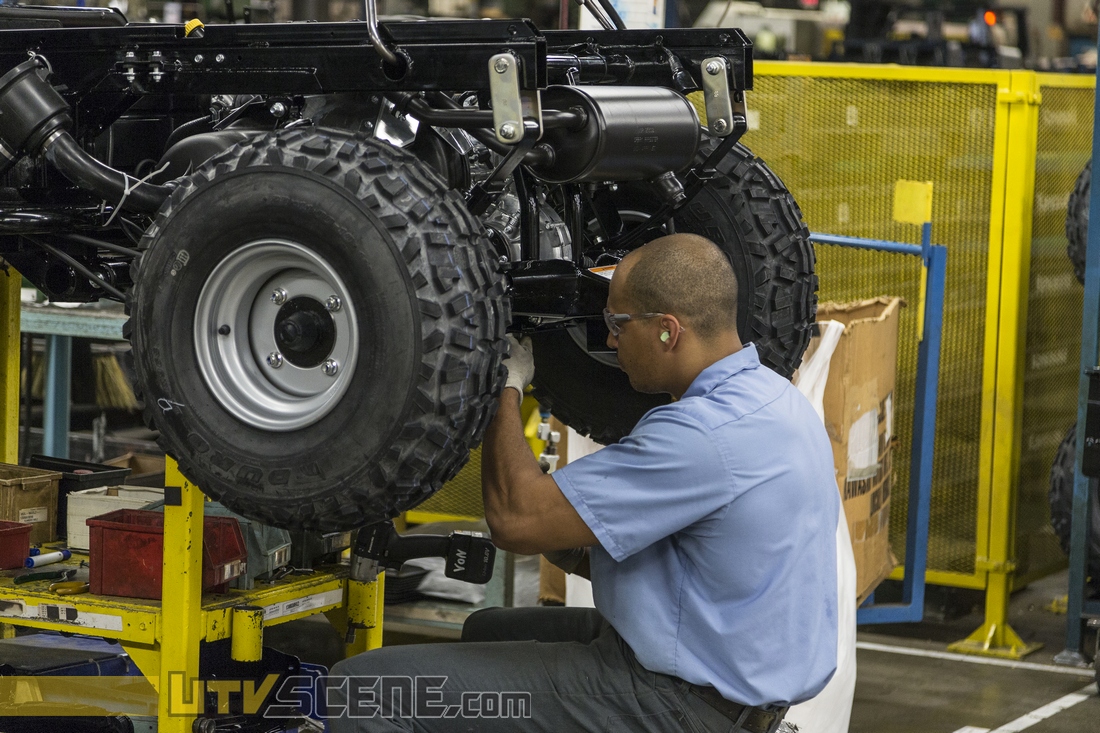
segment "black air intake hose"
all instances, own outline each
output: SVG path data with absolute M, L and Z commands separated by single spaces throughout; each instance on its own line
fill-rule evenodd
M 138 183 L 137 179 L 107 166 L 84 151 L 68 132 L 60 131 L 47 141 L 44 155 L 68 179 L 82 188 L 92 191 L 110 203 L 125 209 L 148 214 L 155 213 L 171 193 L 174 187 L 146 183 Z
M 10 70 L 0 78 L 0 172 L 23 154 L 44 154 L 70 181 L 95 193 L 115 205 L 145 213 L 154 213 L 173 190 L 169 187 L 143 183 L 102 163 L 84 151 L 68 132 L 72 124 L 68 104 L 46 79 L 50 67 L 42 56 L 36 56 Z

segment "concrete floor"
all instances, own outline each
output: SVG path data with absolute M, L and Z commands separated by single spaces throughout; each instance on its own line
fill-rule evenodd
M 948 644 L 966 637 L 981 625 L 983 618 L 982 595 L 939 590 L 931 593 L 923 624 L 861 627 L 857 640 L 858 675 L 850 733 L 979 733 L 988 729 L 1002 733 L 1026 730 L 1032 733 L 1100 733 L 1100 704 L 1093 670 L 1072 670 L 1052 664 L 1054 655 L 1063 650 L 1067 616 L 1050 611 L 1051 601 L 1067 592 L 1066 572 L 1041 580 L 1012 596 L 1009 617 L 1011 626 L 1025 641 L 1043 643 L 1043 647 L 1026 658 L 1017 668 L 981 657 L 945 658 L 913 656 L 899 652 L 943 654 Z M 1076 703 L 1041 720 L 1034 720 L 1051 710 L 1034 713 L 1075 692 L 1088 697 L 1064 700 Z M 1095 649 L 1094 634 L 1086 636 L 1086 650 L 1091 655 Z M 878 651 L 879 646 L 889 647 L 891 651 Z
M 1066 593 L 1066 576 L 1064 572 L 1035 583 L 1012 596 L 1010 624 L 1025 641 L 1043 643 L 1043 648 L 1027 657 L 1022 665 L 945 653 L 948 644 L 966 637 L 983 623 L 982 594 L 930 588 L 924 623 L 861 627 L 858 637 L 858 673 L 850 733 L 1009 733 L 1026 730 L 1030 733 L 1100 733 L 1100 704 L 1093 670 L 1071 670 L 1053 665 L 1053 656 L 1063 650 L 1066 616 L 1050 611 L 1051 600 Z M 267 632 L 265 642 L 310 661 L 331 665 L 341 650 L 340 638 L 321 618 L 274 627 Z M 434 638 L 387 632 L 385 644 L 436 642 Z M 516 583 L 518 597 L 526 604 L 533 601 L 525 587 L 531 580 L 523 569 Z M 1086 650 L 1091 654 L 1095 648 L 1095 634 L 1086 636 Z M 1051 713 L 1050 706 L 1058 700 L 1065 709 Z M 1081 697 L 1062 698 L 1081 692 Z

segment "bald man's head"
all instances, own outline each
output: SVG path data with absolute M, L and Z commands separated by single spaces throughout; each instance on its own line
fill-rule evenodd
M 641 312 L 669 313 L 680 318 L 702 338 L 707 339 L 731 330 L 736 331 L 737 281 L 728 258 L 714 243 L 703 237 L 690 234 L 676 234 L 656 239 L 631 253 L 622 261 L 627 268 L 624 293 Z

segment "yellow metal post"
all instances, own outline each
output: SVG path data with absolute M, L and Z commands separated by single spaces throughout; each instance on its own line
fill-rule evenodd
M 366 583 L 353 580 L 348 581 L 346 604 L 346 626 L 355 630 L 354 639 L 346 644 L 345 653 L 348 657 L 382 646 L 384 582 L 384 574 L 379 574 L 375 581 Z
M 1042 645 L 1024 643 L 1007 622 L 1007 614 L 1015 563 L 1016 505 L 1023 406 L 1024 343 L 1026 336 L 1027 308 L 1039 105 L 1041 101 L 1037 76 L 1032 72 L 1010 72 L 998 91 L 996 146 L 994 157 L 994 190 L 991 220 L 990 266 L 986 337 L 979 513 L 977 571 L 986 573 L 985 623 L 966 639 L 949 646 L 952 651 L 1017 659 L 1036 650 Z
M 232 610 L 231 657 L 234 661 L 247 662 L 261 661 L 263 654 L 263 640 L 264 608 L 255 606 L 239 606 Z
M 171 490 L 166 491 L 166 503 L 164 509 L 164 538 L 159 681 L 158 729 L 159 733 L 190 733 L 196 714 L 200 711 L 203 700 L 199 678 L 199 648 L 202 637 L 201 580 L 202 574 L 203 518 L 203 496 L 199 490 L 184 479 L 179 491 L 180 503 L 174 506 L 170 501 Z M 179 471 L 170 470 L 168 484 L 172 484 L 171 475 Z
M 4 463 L 18 463 L 20 349 L 20 290 L 22 279 L 21 274 L 5 264 L 0 272 L 0 348 L 4 349 L 5 358 L 0 359 L 0 453 Z

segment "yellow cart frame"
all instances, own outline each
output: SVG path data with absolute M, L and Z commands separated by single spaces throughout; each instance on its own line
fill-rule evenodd
M 0 600 L 6 607 L 27 608 L 41 604 L 64 605 L 77 618 L 95 618 L 99 626 L 20 615 L 0 614 L 2 624 L 97 636 L 118 641 L 158 693 L 158 730 L 162 733 L 190 733 L 203 697 L 195 694 L 199 675 L 199 651 L 201 642 L 231 639 L 233 657 L 241 661 L 257 661 L 262 653 L 263 628 L 323 612 L 341 633 L 354 628 L 353 641 L 345 647 L 348 656 L 381 646 L 383 577 L 367 584 L 350 580 L 343 566 L 325 567 L 305 577 L 295 576 L 248 591 L 231 590 L 225 595 L 201 596 L 203 512 L 204 495 L 177 471 L 174 461 L 169 460 L 167 485 L 179 487 L 179 505 L 165 505 L 162 601 L 89 595 L 58 596 L 48 591 L 49 581 L 38 581 L 15 587 L 11 578 L 0 578 Z M 0 361 L 0 444 L 5 462 L 17 463 L 19 346 L 19 299 L 21 276 L 11 269 L 0 276 L 0 348 L 6 348 L 6 358 Z

